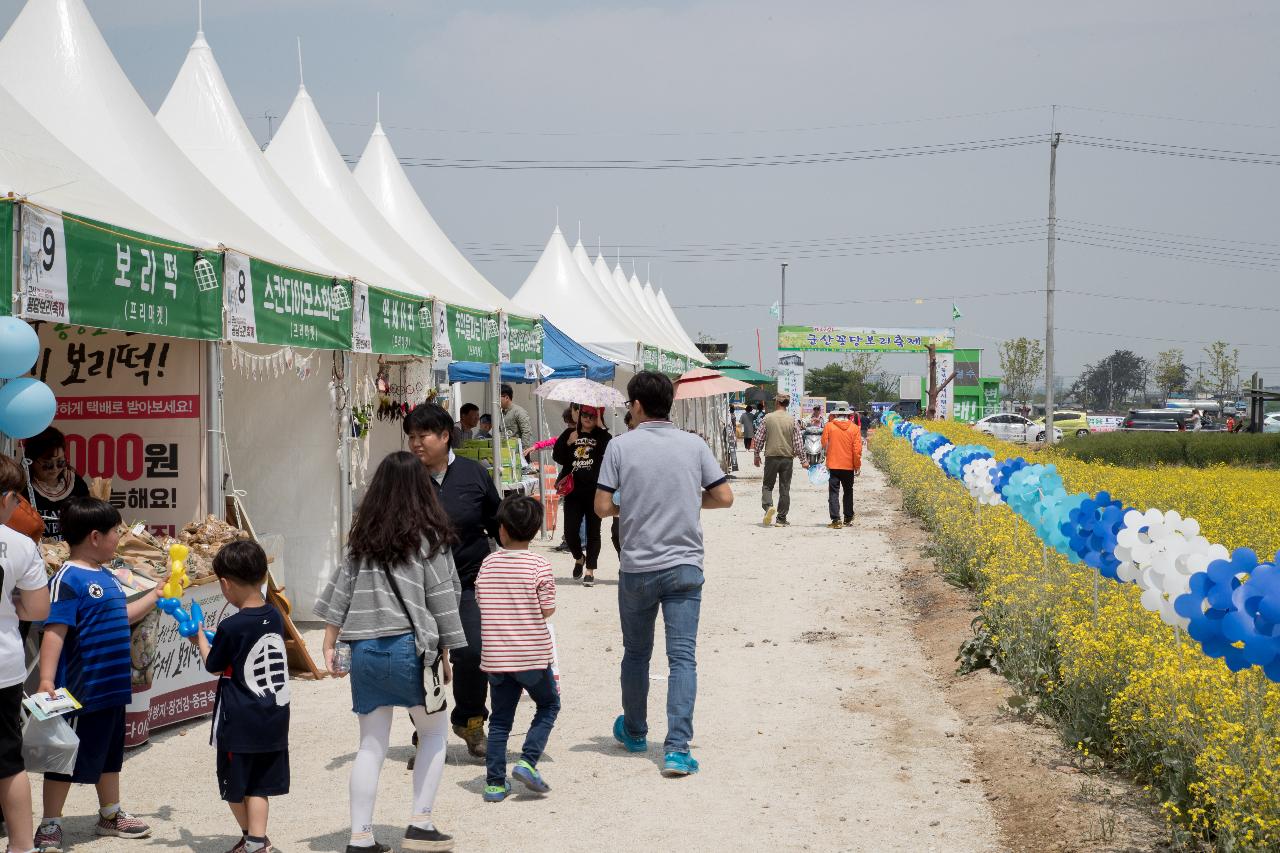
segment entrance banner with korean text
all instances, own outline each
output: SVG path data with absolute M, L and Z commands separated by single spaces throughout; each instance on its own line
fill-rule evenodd
M 954 329 L 934 328 L 851 328 L 796 326 L 778 326 L 778 349 L 784 351 L 851 352 L 926 352 L 929 344 L 941 349 L 952 349 L 955 336 Z
M 0 248 L 0 268 L 3 272 L 4 280 L 11 283 L 5 290 L 4 298 L 0 300 L 0 316 L 8 316 L 12 314 L 12 285 L 11 278 L 13 266 L 13 219 L 15 212 L 15 204 L 11 199 L 0 200 Z
M 224 254 L 224 288 L 228 322 L 228 338 L 235 342 L 268 344 L 348 351 L 352 348 L 351 307 L 339 307 L 337 290 L 344 291 L 345 301 L 350 304 L 352 283 L 273 264 L 229 249 Z
M 494 364 L 499 364 L 499 316 L 494 314 L 448 305 L 445 310 L 450 359 L 456 361 L 467 361 Z
M 68 464 L 87 481 L 97 477 L 111 480 L 110 502 L 118 508 L 127 524 L 143 522 L 157 535 L 175 536 L 180 527 L 200 516 L 204 480 L 202 383 L 203 345 L 197 342 L 41 322 L 36 324 L 42 348 L 32 374 L 54 390 L 58 405 L 54 423 L 66 436 Z
M 543 357 L 543 329 L 541 323 L 536 320 L 512 315 L 504 315 L 506 319 L 508 338 L 508 363 L 521 364 L 530 361 L 541 361 Z
M 361 282 L 355 282 L 352 310 L 352 346 L 354 352 L 390 355 L 405 355 L 431 357 L 432 353 L 432 324 L 430 320 L 430 301 L 369 286 Z M 428 309 L 425 324 L 422 312 L 424 308 Z
M 21 268 L 22 316 L 31 319 L 198 340 L 218 340 L 222 333 L 222 313 L 218 289 L 200 290 L 196 284 L 195 262 L 202 258 L 216 264 L 218 254 L 81 217 L 49 210 L 27 203 L 22 210 Z

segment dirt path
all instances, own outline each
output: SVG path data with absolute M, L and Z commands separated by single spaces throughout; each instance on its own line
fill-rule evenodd
M 715 850 L 984 851 L 1000 849 L 997 831 L 957 718 L 927 668 L 903 594 L 891 539 L 908 520 L 889 502 L 882 475 L 868 464 L 855 488 L 859 516 L 851 530 L 826 530 L 825 494 L 797 471 L 789 530 L 760 526 L 759 479 L 745 456 L 733 510 L 704 513 L 709 556 L 699 644 L 700 680 L 693 749 L 704 770 L 688 780 L 665 780 L 657 773 L 665 721 L 665 658 L 656 657 L 650 698 L 651 752 L 641 757 L 617 750 L 609 733 L 618 705 L 618 667 L 622 652 L 616 612 L 616 559 L 606 554 L 595 589 L 583 589 L 570 581 L 570 558 L 552 554 L 561 587 L 555 623 L 560 647 L 564 706 L 542 767 L 554 791 L 544 799 L 521 795 L 496 806 L 482 803 L 483 768 L 453 739 L 436 812 L 440 826 L 458 838 L 458 850 Z M 206 723 L 160 733 L 126 760 L 124 804 L 152 821 L 155 838 L 140 843 L 91 838 L 89 817 L 68 819 L 68 839 L 79 852 L 167 848 L 209 853 L 230 848 L 233 821 L 217 797 Z M 347 839 L 346 784 L 357 736 L 345 682 L 294 682 L 293 793 L 274 802 L 270 835 L 282 851 L 342 851 Z M 397 844 L 409 811 L 408 719 L 397 718 L 396 743 L 384 769 L 377 815 L 379 840 Z M 90 790 L 74 792 L 67 813 L 87 815 L 94 807 Z M 521 737 L 530 711 L 526 703 L 516 721 Z

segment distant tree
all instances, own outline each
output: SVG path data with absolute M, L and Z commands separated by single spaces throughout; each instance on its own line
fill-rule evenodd
M 1082 400 L 1089 409 L 1111 410 L 1130 399 L 1132 395 L 1145 389 L 1149 373 L 1148 361 L 1129 350 L 1118 350 L 1096 363 L 1085 365 L 1080 376 L 1072 386 L 1071 393 Z
M 1158 353 L 1154 369 L 1154 382 L 1166 399 L 1177 393 L 1186 393 L 1192 378 L 1190 368 L 1183 362 L 1184 354 L 1182 349 L 1174 348 Z
M 1002 342 L 999 347 L 999 360 L 1006 387 L 1011 398 L 1023 401 L 1029 400 L 1035 385 L 1043 371 L 1044 365 L 1044 353 L 1040 340 L 1021 337 Z
M 880 356 L 872 353 L 857 353 L 844 357 L 844 363 L 834 363 L 806 371 L 805 382 L 806 394 L 848 401 L 854 408 L 861 408 L 873 400 L 897 399 L 897 388 L 891 388 L 888 379 L 880 365 Z
M 1207 367 L 1206 380 L 1210 389 L 1216 395 L 1223 395 L 1229 390 L 1238 390 L 1239 354 L 1237 349 L 1228 349 L 1228 344 L 1223 341 L 1217 341 L 1206 347 L 1204 351 L 1208 363 Z

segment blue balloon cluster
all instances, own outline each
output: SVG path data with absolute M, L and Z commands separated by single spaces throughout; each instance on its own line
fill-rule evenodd
M 1260 563 L 1253 551 L 1243 548 L 1233 551 L 1229 560 L 1214 560 L 1205 571 L 1190 575 L 1190 592 L 1179 596 L 1173 604 L 1177 614 L 1189 620 L 1188 632 L 1208 656 L 1221 658 L 1233 672 L 1258 665 L 1270 680 L 1280 682 L 1280 552 L 1271 563 Z M 1117 570 L 1121 562 L 1114 554 L 1128 508 L 1105 491 L 1093 496 L 1084 493 L 1068 494 L 1054 465 L 1033 464 L 1020 457 L 999 461 L 989 471 L 995 493 L 1015 512 L 1029 522 L 1045 544 L 1076 562 L 1082 562 L 1106 577 L 1121 583 Z M 980 445 L 952 446 L 946 438 L 902 419 L 896 412 L 886 412 L 881 420 L 897 436 L 907 439 L 915 451 L 933 457 L 948 476 L 963 480 L 966 466 L 977 460 L 995 458 L 989 449 Z
M 1280 682 L 1280 573 L 1275 564 L 1260 564 L 1252 549 L 1240 548 L 1231 553 L 1230 559 L 1211 561 L 1206 571 L 1192 575 L 1190 582 L 1191 591 L 1175 600 L 1175 612 L 1189 620 L 1188 633 L 1199 642 L 1205 654 L 1222 659 L 1233 672 L 1260 665 L 1269 679 Z
M 163 612 L 171 616 L 177 623 L 179 635 L 185 638 L 193 637 L 203 624 L 204 618 L 201 606 L 198 602 L 192 601 L 189 614 L 183 607 L 179 598 L 171 597 L 161 597 L 157 603 L 157 607 Z M 205 630 L 205 636 L 211 643 L 215 632 Z
M 33 328 L 21 319 L 14 317 L 0 318 L 0 379 L 7 380 L 0 389 L 0 431 L 14 438 L 25 439 L 40 433 L 51 424 L 56 413 L 56 399 L 52 391 L 45 383 L 30 377 L 20 378 L 32 368 L 39 354 L 39 339 Z

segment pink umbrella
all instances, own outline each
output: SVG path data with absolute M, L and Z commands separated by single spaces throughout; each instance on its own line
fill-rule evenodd
M 753 387 L 747 383 L 726 377 L 716 371 L 706 368 L 695 368 L 682 375 L 676 382 L 675 399 L 694 399 L 738 392 Z

